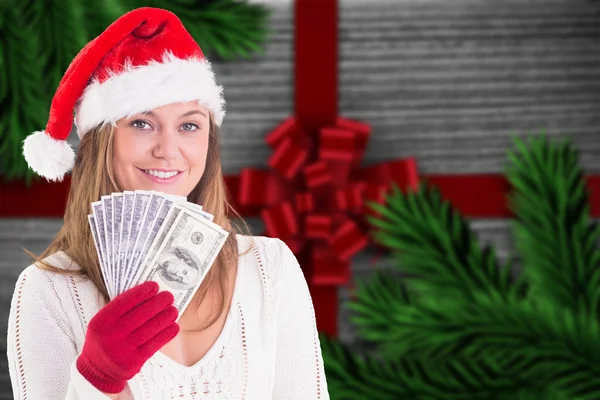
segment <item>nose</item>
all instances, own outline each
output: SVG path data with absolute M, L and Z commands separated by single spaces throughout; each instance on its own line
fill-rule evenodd
M 179 155 L 179 147 L 177 135 L 174 133 L 168 132 L 161 132 L 156 136 L 156 141 L 155 145 L 153 149 L 153 155 L 158 158 L 162 158 L 168 161 L 175 160 Z

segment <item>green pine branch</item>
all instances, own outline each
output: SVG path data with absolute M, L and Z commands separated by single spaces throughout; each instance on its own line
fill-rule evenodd
M 408 307 L 412 305 L 412 297 L 403 281 L 396 278 L 390 271 L 375 270 L 371 278 L 365 282 L 360 280 L 356 282 L 356 299 L 343 305 L 352 311 L 351 322 L 355 324 L 362 339 L 376 343 L 387 343 L 396 326 L 390 321 L 390 314 L 401 313 Z
M 369 399 L 386 400 L 406 399 L 417 400 L 497 400 L 534 399 L 575 400 L 568 396 L 553 385 L 525 379 L 504 370 L 502 366 L 496 363 L 484 360 L 474 360 L 458 356 L 451 359 L 439 360 L 434 362 L 420 355 L 398 358 L 394 360 L 384 360 L 371 356 L 359 356 L 346 345 L 322 334 L 320 341 L 323 353 L 329 392 L 332 400 L 365 400 Z
M 250 4 L 244 0 L 126 0 L 125 3 L 129 9 L 145 6 L 164 8 L 177 14 L 187 29 L 200 46 L 205 54 L 214 55 L 224 60 L 230 60 L 238 58 L 248 58 L 253 55 L 263 53 L 263 46 L 269 32 L 267 24 L 271 12 L 267 7 L 257 4 Z
M 493 247 L 479 245 L 477 238 L 471 231 L 467 221 L 444 200 L 436 189 L 423 184 L 416 191 L 403 194 L 395 185 L 386 197 L 386 206 L 370 202 L 371 208 L 380 213 L 380 217 L 370 217 L 369 222 L 377 229 L 373 235 L 375 240 L 382 245 L 392 249 L 402 271 L 412 277 L 412 285 L 418 293 L 425 295 L 434 294 L 439 296 L 452 294 L 463 297 L 467 301 L 473 296 L 483 293 L 492 298 L 505 299 L 522 293 L 522 286 L 512 282 L 510 268 L 501 268 Z
M 529 146 L 519 139 L 515 139 L 516 150 L 509 153 L 510 164 L 507 173 L 508 180 L 515 189 L 509 199 L 509 203 L 516 216 L 514 230 L 516 246 L 523 259 L 523 272 L 535 292 L 536 299 L 545 299 L 578 312 L 585 312 L 595 316 L 600 314 L 600 251 L 597 246 L 600 238 L 600 228 L 590 220 L 587 188 L 583 169 L 579 164 L 578 153 L 569 142 L 552 143 L 545 137 L 529 139 Z
M 500 266 L 491 247 L 480 247 L 465 220 L 434 189 L 423 185 L 415 192 L 402 193 L 397 187 L 387 197 L 385 206 L 371 205 L 380 216 L 369 219 L 376 230 L 374 238 L 393 252 L 398 262 L 398 267 L 408 277 L 395 280 L 390 272 L 376 272 L 370 280 L 357 283 L 356 298 L 347 305 L 355 314 L 351 317 L 363 339 L 377 344 L 377 353 L 360 357 L 335 340 L 323 339 L 323 352 L 333 399 L 379 398 L 369 397 L 372 392 L 383 398 L 440 399 L 567 399 L 594 400 L 600 398 L 600 323 L 598 311 L 598 229 L 590 222 L 585 181 L 576 153 L 568 142 L 552 144 L 546 139 L 532 139 L 527 146 L 517 141 L 518 154 L 511 154 L 508 177 L 513 186 L 511 205 L 515 212 L 517 249 L 523 254 L 523 272 L 517 280 L 510 278 L 511 265 Z M 419 365 L 418 374 L 406 366 L 410 359 L 410 365 Z
M 87 33 L 84 26 L 83 9 L 80 0 L 62 0 L 60 1 L 30 1 L 32 10 L 36 10 L 32 13 L 32 18 L 26 21 L 39 36 L 43 60 L 42 69 L 45 77 L 44 81 L 47 85 L 44 101 L 49 104 L 64 73 L 73 59 L 79 51 L 87 42 Z
M 395 340 L 403 342 L 400 348 L 407 355 L 425 354 L 432 359 L 461 356 L 477 359 L 496 360 L 504 368 L 524 377 L 545 382 L 554 382 L 565 390 L 573 391 L 573 371 L 577 371 L 578 377 L 585 376 L 585 383 L 596 391 L 596 398 L 600 398 L 600 326 L 595 318 L 578 315 L 550 304 L 521 301 L 498 302 L 482 297 L 475 302 L 467 303 L 457 302 L 450 299 L 423 299 L 417 312 L 392 316 L 397 325 Z M 389 353 L 400 354 L 391 343 L 384 349 Z M 578 397 L 583 393 L 573 392 Z
M 112 23 L 116 20 L 128 10 L 123 1 L 121 0 L 103 0 L 95 3 L 93 7 L 85 6 L 82 11 L 82 16 L 86 33 L 85 37 L 88 41 L 98 36 Z
M 560 382 L 561 376 L 565 374 L 565 379 L 574 379 L 567 371 L 577 371 L 590 386 L 598 385 L 600 394 L 600 343 L 599 339 L 600 327 L 597 320 L 583 316 L 578 317 L 550 304 L 532 303 L 517 299 L 499 302 L 482 295 L 468 302 L 447 296 L 420 296 L 417 300 L 406 295 L 406 289 L 401 290 L 400 296 L 393 298 L 387 295 L 393 292 L 385 289 L 396 286 L 383 274 L 376 274 L 369 285 L 360 284 L 356 300 L 350 302 L 350 308 L 361 313 L 360 318 L 354 318 L 361 336 L 367 340 L 373 340 L 373 332 L 380 335 L 375 337 L 384 359 L 396 359 L 407 356 L 436 361 L 461 357 L 474 360 L 496 360 L 506 369 L 514 368 L 513 375 L 545 382 Z M 573 382 L 566 381 L 560 383 L 574 394 L 581 397 L 582 393 L 573 387 Z M 368 323 L 368 311 L 380 309 L 373 317 L 374 322 Z M 377 306 L 364 307 L 378 300 Z M 378 291 L 385 294 L 376 300 Z M 386 322 L 384 311 L 388 307 Z
M 14 2 L 11 7 L 2 9 L 2 17 L 5 21 L 0 31 L 0 59 L 2 64 L 0 84 L 0 174 L 7 180 L 22 176 L 29 183 L 35 175 L 27 166 L 22 154 L 22 142 L 26 136 L 35 131 L 44 129 L 46 123 L 48 106 L 43 101 L 46 97 L 43 81 L 43 72 L 39 65 L 47 61 L 40 51 L 41 47 L 39 36 L 32 25 L 28 21 L 36 20 L 39 16 L 31 1 Z
M 327 368 L 326 375 L 337 398 L 360 399 L 362 395 L 377 390 L 378 398 L 421 398 L 444 399 L 486 398 L 491 393 L 503 393 L 499 398 L 511 399 L 523 390 L 534 390 L 533 394 L 525 391 L 521 398 L 546 399 L 536 388 L 527 388 L 530 382 L 539 382 L 542 387 L 554 387 L 568 399 L 600 399 L 600 326 L 597 320 L 546 304 L 514 298 L 502 302 L 493 300 L 483 294 L 470 303 L 444 296 L 414 298 L 401 286 L 390 282 L 391 275 L 377 272 L 369 285 L 358 284 L 357 299 L 350 304 L 364 306 L 378 297 L 380 303 L 370 309 L 381 309 L 371 325 L 385 325 L 388 337 L 381 340 L 379 362 L 364 363 L 346 347 L 334 341 L 328 342 L 322 347 Z M 458 365 L 473 371 L 480 371 L 479 363 L 493 362 L 503 374 L 490 376 L 477 387 L 459 386 L 452 389 L 441 385 L 453 376 L 447 371 L 438 371 L 440 383 L 428 378 L 427 388 L 432 385 L 448 395 L 409 392 L 421 381 L 402 368 L 398 360 L 415 360 L 432 365 L 442 365 L 450 361 L 463 360 Z M 389 322 L 384 321 L 384 308 L 389 307 L 387 315 Z M 501 390 L 498 386 L 504 379 L 508 386 Z M 394 292 L 398 293 L 396 299 L 389 295 Z M 374 293 L 383 288 L 381 296 Z M 479 393 L 482 397 L 467 397 Z M 363 320 L 368 318 L 363 309 Z

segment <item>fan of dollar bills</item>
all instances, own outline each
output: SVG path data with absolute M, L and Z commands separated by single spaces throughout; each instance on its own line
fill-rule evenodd
M 187 201 L 185 197 L 171 195 L 154 191 L 125 191 L 101 197 L 100 201 L 92 203 L 92 212 L 88 218 L 106 286 L 111 299 L 128 289 L 149 280 L 156 281 L 162 290 L 167 290 L 173 293 L 180 317 L 215 260 L 228 236 L 228 232 L 213 222 L 213 216 L 203 210 L 201 206 Z

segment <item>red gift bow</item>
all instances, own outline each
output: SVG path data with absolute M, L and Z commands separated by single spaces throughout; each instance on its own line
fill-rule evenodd
M 369 241 L 365 232 L 365 201 L 382 202 L 384 194 L 392 181 L 402 186 L 416 187 L 418 180 L 415 160 L 409 159 L 375 165 L 362 170 L 358 170 L 371 132 L 370 125 L 338 117 L 335 126 L 320 129 L 314 142 L 303 130 L 294 117 L 290 117 L 266 136 L 266 142 L 274 151 L 268 163 L 272 171 L 246 168 L 241 171 L 236 203 L 243 207 L 261 207 L 260 214 L 265 225 L 265 235 L 283 240 L 296 255 L 307 252 L 310 263 L 309 283 L 313 285 L 340 285 L 348 283 L 350 276 L 349 260 L 355 254 L 366 247 Z

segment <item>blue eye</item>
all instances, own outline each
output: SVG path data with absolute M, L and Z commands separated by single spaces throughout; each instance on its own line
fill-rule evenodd
M 146 129 L 142 126 L 145 125 L 149 125 L 146 121 L 140 120 L 135 120 L 130 123 L 130 126 L 134 127 L 134 128 L 143 130 Z
M 152 128 L 150 124 L 146 121 L 144 120 L 138 119 L 131 122 L 130 125 L 132 127 L 139 130 L 147 130 Z M 189 132 L 193 132 L 200 129 L 199 125 L 198 125 L 194 123 L 185 123 L 181 126 L 183 130 Z
M 201 128 L 196 124 L 192 123 L 185 123 L 181 126 L 185 127 L 187 126 L 189 128 L 189 127 L 193 127 L 196 129 L 186 129 L 184 127 L 184 130 L 192 132 Z

